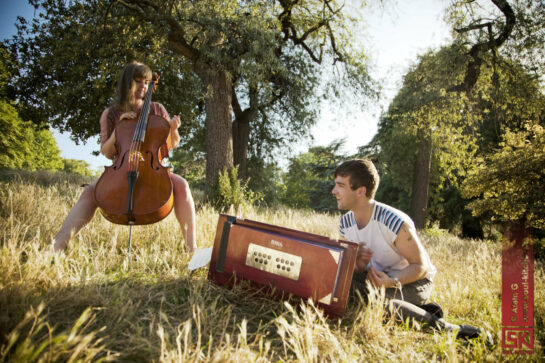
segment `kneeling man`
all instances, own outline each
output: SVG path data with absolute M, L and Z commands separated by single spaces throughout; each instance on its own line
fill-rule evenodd
M 441 330 L 458 330 L 457 338 L 468 339 L 482 336 L 492 345 L 492 336 L 478 328 L 467 325 L 456 325 L 444 321 L 441 307 L 435 303 L 428 303 L 433 287 L 433 279 L 437 272 L 426 250 L 419 239 L 413 222 L 408 215 L 392 207 L 374 200 L 375 193 L 379 184 L 379 175 L 373 163 L 369 160 L 356 159 L 347 161 L 338 166 L 335 172 L 335 185 L 332 191 L 336 198 L 339 210 L 349 210 L 340 219 L 340 232 L 344 239 L 360 244 L 353 281 L 353 289 L 359 289 L 365 299 L 367 295 L 366 279 L 377 288 L 385 287 L 386 298 L 400 320 L 411 318 L 430 327 Z

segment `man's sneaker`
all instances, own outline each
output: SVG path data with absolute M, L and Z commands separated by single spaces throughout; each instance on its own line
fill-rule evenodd
M 494 342 L 491 333 L 483 329 L 482 329 L 468 325 L 460 325 L 460 329 L 457 335 L 457 339 L 465 340 L 467 341 L 471 339 L 475 339 L 481 337 L 485 340 L 486 344 L 490 347 L 494 346 Z
M 438 303 L 432 302 L 428 303 L 420 306 L 422 309 L 435 316 L 439 319 L 443 318 L 443 311 L 441 307 Z

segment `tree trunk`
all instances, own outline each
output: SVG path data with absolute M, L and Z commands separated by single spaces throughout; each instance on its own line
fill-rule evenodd
M 233 150 L 231 128 L 232 111 L 231 110 L 232 82 L 230 74 L 224 71 L 220 71 L 208 69 L 199 69 L 197 67 L 196 72 L 203 82 L 204 88 L 206 93 L 205 100 L 206 120 L 205 118 L 206 138 L 206 181 L 205 185 L 206 193 L 210 193 L 210 188 L 215 181 L 219 172 L 226 168 L 229 169 L 233 166 Z
M 238 175 L 241 180 L 247 180 L 247 158 L 249 143 L 250 124 L 256 119 L 258 112 L 256 105 L 257 103 L 257 91 L 254 87 L 250 87 L 249 92 L 250 106 L 243 111 L 238 101 L 236 93 L 233 91 L 233 110 L 235 117 L 232 127 L 234 164 L 238 166 Z
M 476 217 L 472 215 L 470 211 L 464 208 L 462 212 L 462 229 L 461 236 L 465 238 L 484 239 L 484 232 L 481 223 L 481 217 Z
M 425 227 L 425 226 L 430 176 L 431 164 L 432 142 L 430 132 L 422 139 L 418 149 L 417 159 L 415 163 L 413 174 L 413 180 L 411 200 L 410 213 L 409 213 L 415 224 L 416 228 L 421 229 Z
M 233 147 L 234 165 L 238 166 L 238 175 L 241 180 L 245 180 L 247 177 L 247 158 L 249 138 L 250 123 L 247 117 L 235 119 L 232 126 L 233 142 Z

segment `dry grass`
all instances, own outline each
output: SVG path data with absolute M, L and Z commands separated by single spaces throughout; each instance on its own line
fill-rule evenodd
M 134 228 L 132 258 L 128 267 L 125 259 L 129 228 L 110 224 L 99 215 L 71 242 L 68 252 L 54 259 L 48 243 L 82 190 L 77 183 L 61 178 L 44 183 L 10 178 L 0 182 L 1 275 L 0 280 L 0 361 L 177 361 L 266 362 L 289 361 L 321 362 L 402 361 L 538 361 L 543 352 L 545 307 L 543 265 L 537 265 L 535 271 L 536 353 L 532 356 L 502 356 L 499 348 L 487 349 L 482 342 L 461 345 L 450 333 L 428 333 L 395 324 L 385 317 L 381 296 L 377 295 L 366 305 L 356 298 L 351 301 L 343 319 L 327 319 L 313 306 L 271 300 L 242 285 L 232 289 L 221 288 L 207 282 L 207 269 L 188 272 L 189 256 L 185 253 L 181 233 L 173 215 L 154 225 Z M 422 238 L 439 270 L 433 299 L 442 305 L 449 321 L 479 325 L 493 331 L 497 341 L 501 330 L 500 269 L 501 253 L 499 245 L 485 241 L 462 240 L 441 231 L 426 231 Z M 243 214 L 248 218 L 337 238 L 338 217 L 288 209 L 250 209 Z M 199 247 L 212 246 L 219 213 L 205 204 L 198 204 L 197 231 Z

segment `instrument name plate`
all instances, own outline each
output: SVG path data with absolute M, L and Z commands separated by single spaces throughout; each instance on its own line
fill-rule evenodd
M 248 250 L 246 258 L 246 265 L 277 275 L 289 278 L 293 280 L 298 280 L 300 273 L 302 261 L 302 257 L 252 243 L 248 244 Z

